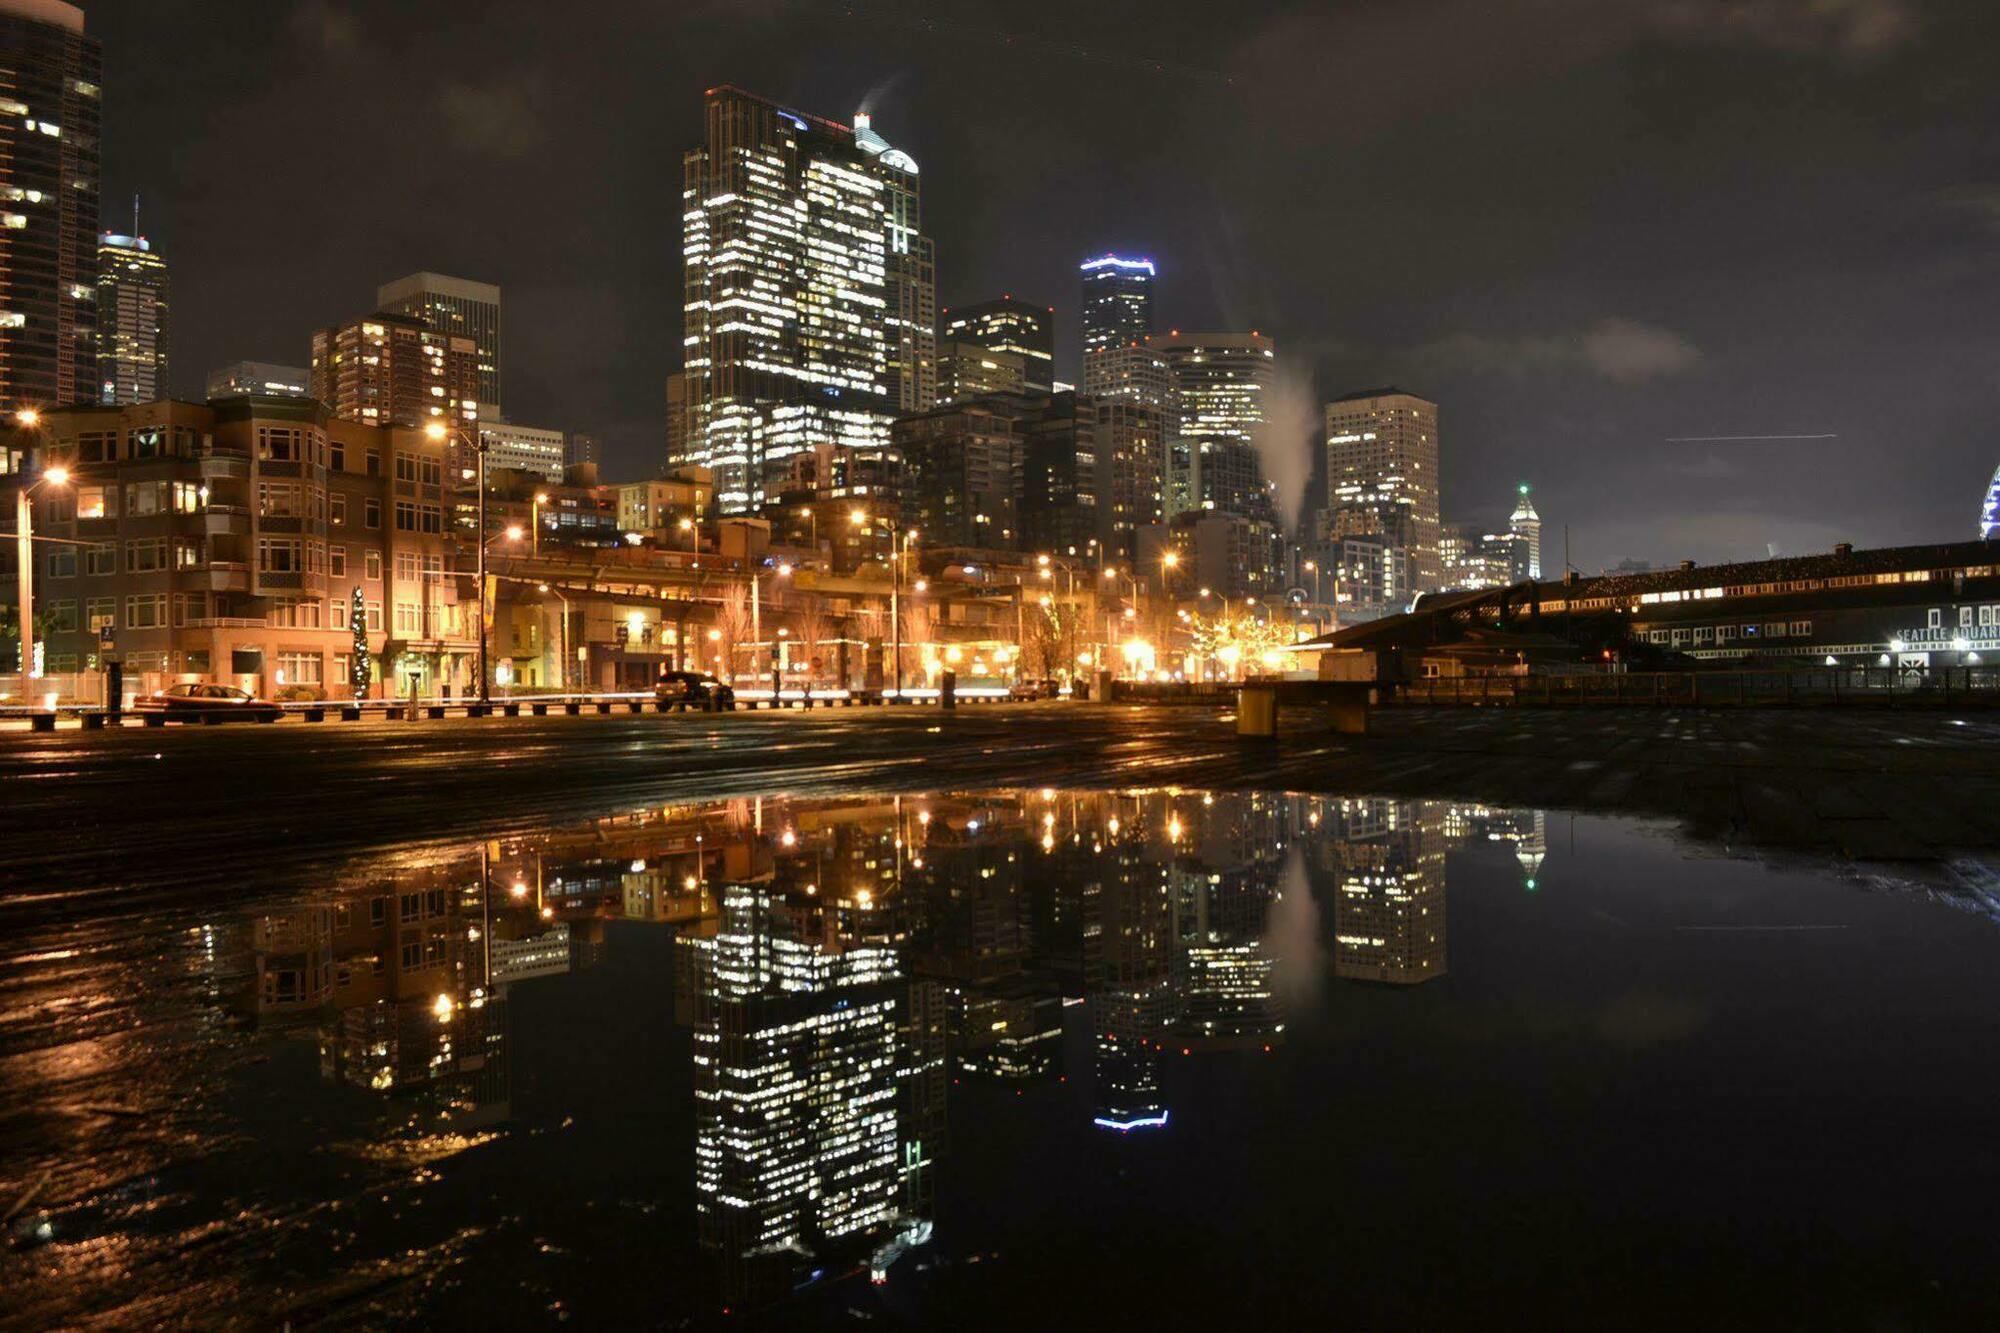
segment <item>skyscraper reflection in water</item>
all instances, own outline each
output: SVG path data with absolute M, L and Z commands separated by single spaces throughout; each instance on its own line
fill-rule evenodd
M 1495 843 L 1510 847 L 1532 892 L 1548 849 L 1543 815 L 1437 802 L 1161 789 L 1091 792 L 1011 790 L 813 800 L 753 798 L 639 811 L 532 837 L 484 843 L 449 861 L 369 869 L 349 885 L 283 911 L 248 916 L 214 933 L 238 940 L 234 994 L 260 1021 L 314 1025 L 324 1081 L 380 1097 L 380 1133 L 419 1138 L 444 1154 L 541 1114 L 562 1108 L 564 1092 L 510 1053 L 518 993 L 602 964 L 624 931 L 672 931 L 672 1016 L 691 1036 L 692 1178 L 699 1246 L 711 1256 L 721 1305 L 739 1309 L 787 1300 L 807 1285 L 865 1271 L 884 1281 L 933 1235 L 952 1084 L 1057 1100 L 1113 1137 L 1169 1133 L 1181 1060 L 1265 1058 L 1343 982 L 1410 987 L 1447 974 L 1446 848 Z

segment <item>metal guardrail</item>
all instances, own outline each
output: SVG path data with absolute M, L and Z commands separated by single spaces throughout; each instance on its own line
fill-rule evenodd
M 2000 666 L 1970 666 L 1928 669 L 1880 667 L 1830 667 L 1761 671 L 1610 673 L 1581 675 L 1472 676 L 1420 681 L 1395 686 L 1386 702 L 1408 706 L 1498 706 L 1755 707 L 1859 705 L 2000 706 Z
M 276 704 L 284 715 L 308 722 L 376 720 L 407 721 L 453 717 L 530 716 L 630 713 L 704 712 L 709 710 L 691 701 L 659 699 L 652 691 L 637 692 L 567 693 L 500 696 L 483 703 L 468 697 L 427 697 L 396 699 L 285 701 Z M 925 687 L 897 691 L 831 690 L 738 691 L 733 709 L 742 711 L 945 704 L 941 690 Z M 115 714 L 97 704 L 59 704 L 53 708 L 0 704 L 0 719 L 29 720 L 35 730 L 51 730 L 58 718 L 74 718 L 87 729 L 101 728 L 109 722 L 134 722 L 159 728 L 170 720 L 164 713 L 142 713 L 128 707 Z M 954 705 L 983 705 L 1015 701 L 1006 690 L 977 689 L 954 692 Z

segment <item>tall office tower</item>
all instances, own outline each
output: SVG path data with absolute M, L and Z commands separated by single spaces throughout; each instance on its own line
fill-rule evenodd
M 1134 401 L 1104 398 L 1089 400 L 1095 413 L 1097 454 L 1101 481 L 1097 503 L 1099 522 L 1098 536 L 1108 557 L 1129 561 L 1137 557 L 1137 530 L 1164 522 L 1166 489 L 1165 452 L 1162 417 L 1158 411 Z
M 601 462 L 599 442 L 595 436 L 587 433 L 571 431 L 565 440 L 564 459 L 565 470 L 581 465 L 598 466 Z
M 1435 403 L 1391 386 L 1345 395 L 1325 408 L 1328 483 L 1331 536 L 1379 535 L 1406 550 L 1416 593 L 1438 589 L 1442 578 L 1439 466 L 1438 408 Z
M 949 405 L 999 393 L 1026 394 L 1029 371 L 1024 357 L 1012 352 L 995 350 L 973 343 L 947 338 L 940 343 L 938 357 L 939 405 Z
M 205 396 L 208 401 L 253 395 L 269 395 L 304 398 L 310 395 L 310 372 L 305 368 L 250 361 L 239 361 L 210 372 L 206 380 Z
M 1509 532 L 1514 540 L 1515 556 L 1512 578 L 1515 582 L 1541 578 L 1541 520 L 1532 503 L 1529 485 L 1523 483 L 1518 488 L 1518 502 L 1509 520 Z
M 1127 401 L 1149 408 L 1165 416 L 1169 410 L 1171 394 L 1169 368 L 1156 347 L 1156 338 L 1106 348 L 1092 354 L 1086 364 L 1086 391 L 1101 401 Z
M 898 421 L 891 435 L 903 464 L 902 511 L 904 523 L 921 531 L 926 547 L 967 547 L 1007 550 L 1018 546 L 1021 479 L 1021 443 L 1017 427 L 1019 406 L 1004 398 L 979 400 L 943 407 Z
M 474 394 L 477 402 L 501 405 L 501 289 L 495 285 L 421 271 L 378 288 L 377 309 L 417 317 L 432 333 L 448 338 L 469 338 L 476 349 Z
M 1156 269 L 1152 260 L 1107 254 L 1084 261 L 1080 267 L 1082 291 L 1080 323 L 1083 361 L 1082 389 L 1092 395 L 1101 391 L 1093 357 L 1105 349 L 1141 342 L 1154 332 L 1152 300 Z
M 0 412 L 73 404 L 96 400 L 96 236 L 99 220 L 100 46 L 84 29 L 83 10 L 60 0 L 0 0 Z
M 309 391 L 337 417 L 375 425 L 422 426 L 437 418 L 461 433 L 477 429 L 479 356 L 474 339 L 463 335 L 438 335 L 416 316 L 378 313 L 313 333 Z
M 1021 526 L 1024 548 L 1037 552 L 1090 555 L 1099 549 L 1101 491 L 1100 454 L 1096 411 L 1091 401 L 1072 392 L 1022 401 L 1032 405 L 1019 421 L 1022 438 Z
M 1174 333 L 1153 340 L 1153 348 L 1167 364 L 1175 436 L 1184 439 L 1229 439 L 1251 445 L 1264 424 L 1275 375 L 1275 348 L 1271 339 L 1258 333 Z
M 1327 844 L 1339 881 L 1334 903 L 1335 975 L 1340 978 L 1403 985 L 1422 983 L 1444 974 L 1447 968 L 1444 809 L 1440 803 L 1363 799 L 1342 802 L 1334 838 Z
M 851 1262 L 897 1220 L 902 1194 L 898 1100 L 899 1028 L 911 990 L 894 949 L 835 938 L 828 924 L 768 883 L 720 885 L 721 915 L 713 938 L 685 940 L 695 993 L 694 1057 L 696 1198 L 701 1242 L 724 1259 L 726 1292 L 736 1298 L 785 1292 L 818 1260 Z
M 884 182 L 888 230 L 887 281 L 887 319 L 889 348 L 885 391 L 903 413 L 926 411 L 937 404 L 937 320 L 935 246 L 922 230 L 920 175 L 918 165 L 906 152 L 893 147 L 873 130 L 870 113 L 856 112 L 853 127 L 855 146 L 869 159 L 874 173 Z
M 1052 309 L 1017 300 L 1010 296 L 949 310 L 943 316 L 943 338 L 1019 358 L 1023 378 L 1019 391 L 1042 394 L 1053 393 L 1053 367 L 1054 349 Z
M 564 431 L 534 427 L 508 422 L 492 404 L 482 404 L 478 426 L 479 440 L 486 448 L 488 474 L 501 470 L 512 470 L 530 474 L 552 483 L 561 483 L 567 463 L 568 442 Z
M 169 283 L 167 263 L 144 237 L 104 233 L 99 238 L 96 287 L 99 401 L 106 405 L 130 405 L 170 397 L 168 335 Z
M 672 469 L 686 452 L 690 433 L 691 414 L 688 399 L 688 380 L 685 372 L 675 371 L 667 378 L 666 391 L 667 425 L 666 430 L 666 455 L 668 470 Z
M 706 140 L 684 156 L 684 356 L 690 418 L 687 446 L 669 465 L 708 466 L 716 478 L 718 507 L 727 514 L 755 509 L 776 492 L 792 457 L 825 449 L 886 459 L 890 424 L 901 408 L 890 394 L 889 361 L 899 346 L 889 327 L 890 184 L 877 154 L 865 152 L 849 127 L 795 112 L 735 87 L 710 88 L 705 99 Z

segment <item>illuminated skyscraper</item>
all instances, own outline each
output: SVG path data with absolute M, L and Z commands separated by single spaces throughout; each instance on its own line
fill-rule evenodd
M 476 429 L 478 362 L 476 343 L 465 335 L 438 335 L 416 316 L 376 313 L 313 333 L 309 390 L 337 417 L 373 425 L 416 427 L 438 419 L 465 433 Z
M 1154 331 L 1152 301 L 1156 270 L 1152 260 L 1107 254 L 1084 261 L 1080 267 L 1082 291 L 1080 310 L 1083 367 L 1082 388 L 1085 393 L 1098 394 L 1108 387 L 1104 377 L 1109 368 L 1098 365 L 1096 355 L 1107 349 L 1141 343 Z
M 885 391 L 903 413 L 926 411 L 938 402 L 936 277 L 935 248 L 932 239 L 922 233 L 920 168 L 907 152 L 893 147 L 872 129 L 871 115 L 857 111 L 853 127 L 856 146 L 872 161 L 874 173 L 886 184 L 887 238 L 887 333 L 889 348 Z
M 1275 511 L 1254 444 L 1264 425 L 1275 376 L 1275 349 L 1271 339 L 1258 333 L 1182 333 L 1178 330 L 1150 342 L 1169 370 L 1169 405 L 1167 459 L 1169 517 L 1190 510 L 1215 511 L 1269 519 Z
M 445 338 L 469 338 L 476 350 L 474 393 L 478 402 L 501 406 L 501 289 L 496 285 L 421 271 L 378 288 L 377 309 L 416 317 L 433 333 Z
M 1378 536 L 1407 554 L 1416 593 L 1438 589 L 1442 581 L 1438 414 L 1437 404 L 1393 387 L 1345 395 L 1325 408 L 1330 537 L 1335 540 L 1350 536 Z
M 132 405 L 170 396 L 168 339 L 169 281 L 166 261 L 144 237 L 106 233 L 99 236 L 96 298 L 100 402 L 106 405 Z
M 61 0 L 0 0 L 0 410 L 62 406 L 96 400 L 96 237 L 99 219 L 100 43 L 85 33 L 83 10 Z
M 684 359 L 689 417 L 686 444 L 668 464 L 711 467 L 722 512 L 753 510 L 780 490 L 792 457 L 827 450 L 886 458 L 889 426 L 900 409 L 901 388 L 891 380 L 890 360 L 901 355 L 899 335 L 891 330 L 891 220 L 915 179 L 914 162 L 906 171 L 859 145 L 853 128 L 805 115 L 732 87 L 721 85 L 706 94 L 704 143 L 684 156 Z
M 1005 296 L 1001 298 L 948 310 L 943 316 L 943 338 L 1020 359 L 1020 383 L 1015 391 L 1045 394 L 1053 392 L 1053 322 L 1051 310 Z
M 1509 533 L 1513 540 L 1515 558 L 1512 573 L 1513 582 L 1541 578 L 1541 520 L 1531 500 L 1529 486 L 1523 482 L 1518 488 L 1518 501 L 1509 521 Z

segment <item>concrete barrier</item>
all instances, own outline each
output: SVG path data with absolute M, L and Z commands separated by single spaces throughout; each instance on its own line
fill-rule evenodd
M 445 709 L 443 705 L 429 705 L 425 711 L 426 715 L 429 719 L 436 720 L 442 720 L 445 716 Z
M 563 708 L 566 716 L 578 716 L 581 712 L 582 706 L 580 702 L 574 701 L 564 702 Z
M 538 702 L 531 705 L 531 711 L 533 715 L 539 717 L 548 715 L 548 704 L 542 702 Z
M 309 722 L 322 722 L 325 717 L 325 708 L 314 707 L 303 710 L 304 719 Z
M 342 707 L 340 711 L 342 721 L 359 721 L 362 716 L 362 709 L 357 706 Z
M 504 716 L 511 717 L 516 717 L 520 716 L 520 704 L 511 702 L 502 705 L 502 711 Z
M 31 731 L 36 732 L 53 732 L 56 728 L 56 715 L 51 712 L 38 712 L 31 715 Z
M 105 715 L 100 712 L 87 712 L 79 715 L 84 730 L 96 730 L 103 729 L 105 722 Z
M 143 726 L 148 727 L 164 727 L 166 723 L 166 717 L 162 714 L 149 713 L 143 715 Z
M 598 702 L 596 705 L 596 710 L 599 715 L 609 715 L 612 711 L 613 705 L 608 702 Z

